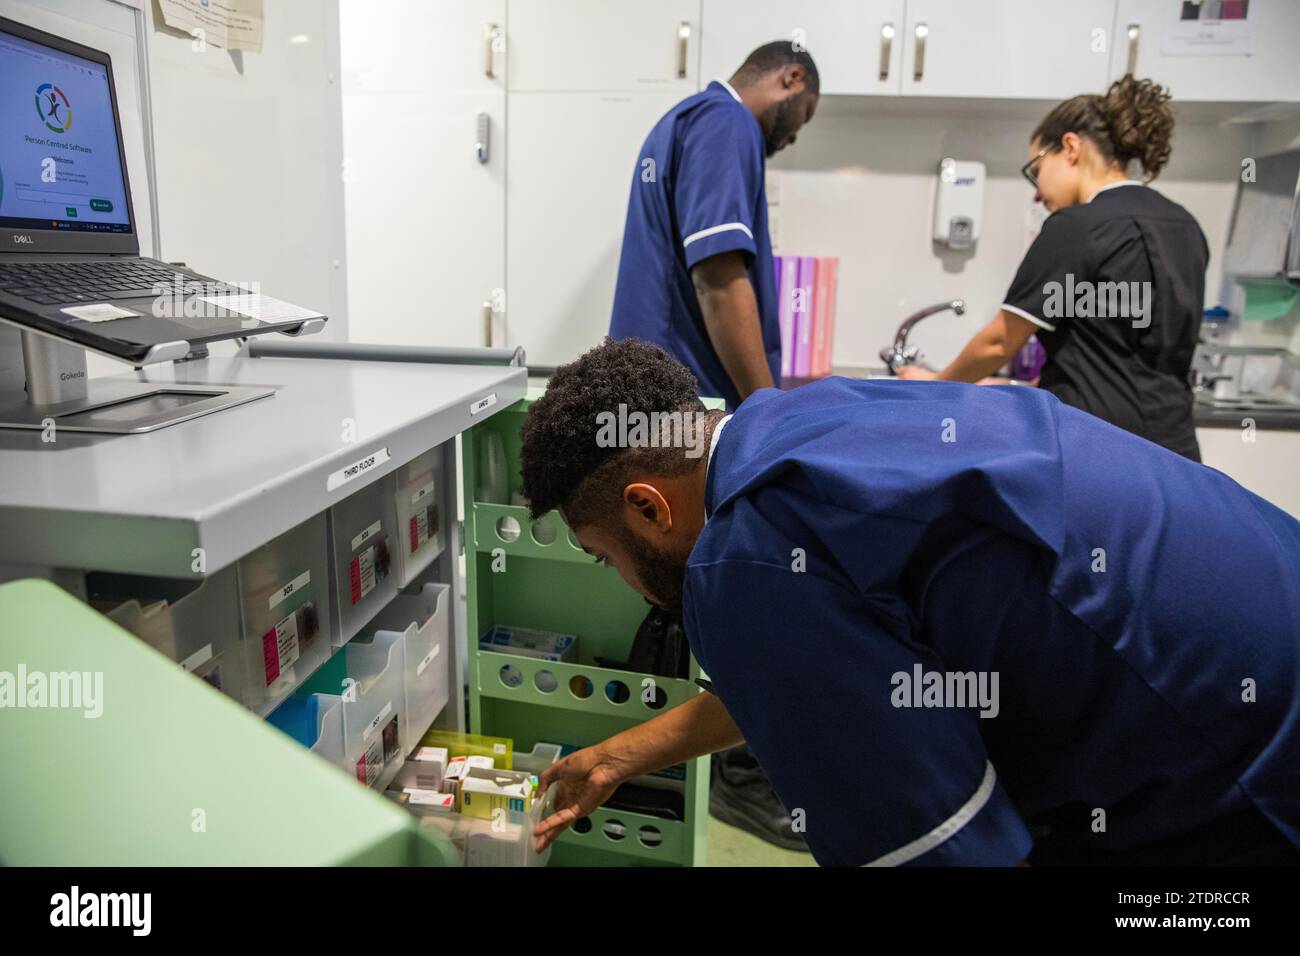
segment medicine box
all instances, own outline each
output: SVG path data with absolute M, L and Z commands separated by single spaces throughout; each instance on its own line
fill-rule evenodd
M 512 771 L 475 767 L 471 767 L 459 785 L 460 811 L 468 816 L 491 820 L 498 810 L 505 810 L 508 819 L 515 819 L 515 814 L 525 814 L 531 809 L 537 778 L 523 771 Z
M 502 625 L 496 625 L 480 639 L 479 650 L 524 656 L 554 662 L 577 662 L 577 639 L 575 635 Z

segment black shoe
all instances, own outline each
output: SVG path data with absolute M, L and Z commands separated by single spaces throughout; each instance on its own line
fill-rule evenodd
M 748 748 L 743 746 L 713 755 L 710 788 L 709 812 L 715 818 L 786 850 L 809 852 L 803 837 L 793 830 L 790 816 Z

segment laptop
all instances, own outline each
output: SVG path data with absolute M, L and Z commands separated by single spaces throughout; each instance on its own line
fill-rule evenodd
M 0 17 L 0 318 L 24 330 L 50 335 L 135 364 L 181 355 L 207 342 L 273 332 L 296 334 L 318 331 L 326 319 L 321 313 L 262 295 L 256 284 L 226 284 L 189 269 L 140 256 L 110 55 Z

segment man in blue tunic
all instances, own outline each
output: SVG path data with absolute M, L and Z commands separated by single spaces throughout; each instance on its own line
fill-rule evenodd
M 571 755 L 544 774 L 543 786 L 557 788 L 557 810 L 537 831 L 543 844 L 637 775 L 747 741 L 821 864 L 1007 865 L 1016 863 L 1255 864 L 1300 862 L 1300 523 L 1222 475 L 1029 388 L 830 379 L 788 392 L 763 389 L 730 414 L 703 411 L 691 374 L 652 344 L 610 341 L 557 372 L 523 426 L 523 481 L 535 515 L 557 506 L 584 547 L 657 605 L 682 607 L 687 636 L 712 688 L 637 727 Z
M 781 343 L 765 187 L 765 160 L 791 143 L 816 110 L 819 87 L 817 68 L 808 52 L 789 41 L 776 41 L 756 49 L 729 81 L 718 79 L 672 108 L 652 129 L 640 151 L 630 192 L 610 330 L 613 339 L 635 338 L 658 343 L 695 373 L 703 395 L 723 398 L 731 409 L 752 392 L 780 381 Z

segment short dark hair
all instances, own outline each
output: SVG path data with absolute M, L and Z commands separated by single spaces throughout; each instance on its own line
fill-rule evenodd
M 521 431 L 522 486 L 534 519 L 559 507 L 573 528 L 600 519 L 617 508 L 624 488 L 620 478 L 634 469 L 661 476 L 684 474 L 699 462 L 682 454 L 681 448 L 650 447 L 640 448 L 602 447 L 597 439 L 599 415 L 616 414 L 621 403 L 630 412 L 704 412 L 694 375 L 659 346 L 633 339 L 615 341 L 608 339 L 573 362 L 559 367 L 549 381 L 544 395 L 532 405 Z
M 795 64 L 803 66 L 806 71 L 806 90 L 814 96 L 819 94 L 820 83 L 818 70 L 813 59 L 806 49 L 791 40 L 777 40 L 765 44 L 752 51 L 735 74 L 735 78 L 743 83 L 748 83 L 770 72 Z

